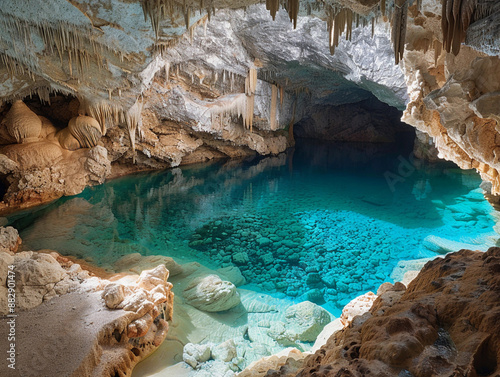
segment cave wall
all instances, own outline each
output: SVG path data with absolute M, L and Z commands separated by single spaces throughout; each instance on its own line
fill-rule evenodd
M 365 101 L 371 96 L 405 112 L 402 120 L 430 137 L 423 144 L 433 142 L 441 157 L 453 161 L 463 168 L 475 168 L 491 183 L 494 195 L 499 191 L 497 147 L 498 107 L 498 26 L 499 5 L 487 0 L 478 0 L 466 40 L 458 56 L 442 51 L 442 2 L 431 0 L 409 3 L 408 14 L 405 53 L 400 65 L 395 65 L 388 18 L 399 13 L 391 1 L 386 4 L 387 12 L 383 17 L 378 1 L 329 1 L 321 6 L 311 1 L 301 2 L 298 8 L 289 4 L 271 17 L 266 6 L 250 1 L 229 2 L 213 1 L 201 10 L 199 3 L 188 2 L 181 6 L 175 1 L 165 1 L 157 10 L 153 2 L 113 0 L 105 7 L 86 1 L 54 1 L 48 4 L 38 0 L 34 2 L 20 1 L 0 9 L 1 32 L 0 99 L 4 114 L 10 105 L 5 103 L 32 95 L 47 103 L 57 98 L 54 93 L 76 98 L 79 113 L 96 118 L 101 128 L 102 139 L 98 142 L 106 151 L 104 165 L 111 164 L 111 169 L 99 168 L 100 175 L 90 172 L 87 151 L 76 152 L 78 163 L 66 163 L 72 159 L 59 157 L 62 171 L 86 170 L 75 189 L 66 187 L 72 179 L 63 172 L 41 174 L 41 170 L 53 168 L 54 160 L 46 161 L 45 166 L 16 166 L 6 160 L 11 178 L 11 192 L 42 190 L 46 180 L 60 186 L 51 197 L 78 192 L 87 185 L 137 170 L 164 168 L 222 157 L 235 157 L 253 154 L 277 154 L 293 144 L 292 125 L 298 122 L 316 128 L 318 108 L 340 109 L 345 105 Z M 56 101 L 42 113 L 60 130 L 66 121 L 55 113 Z M 383 131 L 365 133 L 377 140 L 390 140 Z M 356 13 L 342 13 L 341 5 L 349 7 L 359 14 L 359 27 Z M 43 110 L 43 106 L 27 101 L 35 112 Z M 352 120 L 348 110 L 342 110 L 347 122 Z M 372 119 L 367 124 L 380 124 L 385 121 Z M 32 196 L 21 194 L 18 203 Z M 395 58 L 402 57 L 400 43 Z M 345 28 L 350 40 L 340 35 Z

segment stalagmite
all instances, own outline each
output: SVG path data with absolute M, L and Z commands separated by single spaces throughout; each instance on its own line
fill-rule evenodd
M 276 85 L 272 85 L 271 90 L 271 98 L 270 119 L 270 127 L 273 131 L 277 129 L 276 118 L 276 111 L 277 101 L 278 89 Z
M 102 135 L 101 131 L 101 127 L 97 120 L 91 117 L 87 116 L 79 115 L 80 116 L 71 119 L 68 124 L 68 129 L 72 136 L 78 141 L 81 148 L 90 148 L 95 146 L 99 141 Z
M 25 143 L 37 141 L 42 129 L 42 123 L 38 116 L 22 101 L 19 100 L 14 102 L 14 103 L 6 116 L 6 127 L 9 134 L 16 139 L 17 143 Z

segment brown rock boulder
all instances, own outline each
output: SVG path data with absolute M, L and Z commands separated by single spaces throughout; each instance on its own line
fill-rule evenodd
M 333 335 L 324 347 L 306 359 L 305 366 L 297 375 L 301 377 L 312 376 L 409 376 L 418 377 L 441 376 L 500 376 L 500 248 L 491 248 L 486 253 L 463 250 L 448 255 L 443 259 L 437 259 L 427 263 L 415 280 L 411 282 L 405 292 L 401 285 L 387 288 L 375 302 L 369 312 L 361 317 L 355 317 L 349 327 Z

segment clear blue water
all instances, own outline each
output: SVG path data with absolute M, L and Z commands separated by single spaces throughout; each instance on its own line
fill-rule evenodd
M 170 256 L 180 263 L 196 261 L 214 268 L 236 265 L 248 281 L 248 288 L 302 300 L 308 299 L 322 305 L 336 315 L 349 300 L 369 290 L 375 291 L 382 282 L 391 280 L 391 273 L 399 261 L 436 256 L 445 252 L 450 241 L 465 243 L 476 249 L 486 249 L 494 238 L 492 209 L 478 188 L 481 181 L 477 173 L 460 170 L 450 163 L 431 165 L 413 160 L 407 149 L 387 145 L 325 144 L 300 141 L 295 149 L 281 156 L 243 161 L 220 161 L 207 165 L 129 176 L 89 189 L 75 197 L 61 199 L 47 206 L 11 216 L 9 222 L 20 230 L 26 249 L 50 248 L 66 254 L 88 259 L 104 267 L 113 268 L 113 263 L 125 254 L 136 252 L 146 255 L 160 254 Z

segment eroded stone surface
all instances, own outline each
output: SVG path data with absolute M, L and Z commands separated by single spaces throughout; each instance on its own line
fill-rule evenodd
M 411 282 L 406 290 L 400 286 L 386 287 L 373 305 L 369 313 L 354 318 L 352 325 L 332 336 L 324 347 L 306 359 L 305 366 L 297 376 L 331 376 L 341 372 L 351 376 L 374 375 L 398 376 L 406 371 L 417 377 L 457 373 L 466 370 L 479 375 L 496 375 L 499 371 L 500 352 L 498 339 L 500 332 L 498 318 L 500 311 L 499 290 L 500 248 L 491 248 L 486 253 L 464 250 L 427 263 L 416 279 Z M 290 375 L 284 372 L 278 375 Z
M 173 300 L 172 285 L 167 282 L 168 271 L 163 264 L 137 275 L 113 276 L 95 267 L 90 272 L 77 263 L 54 252 L 41 252 L 25 251 L 16 253 L 0 251 L 0 315 L 8 314 L 11 307 L 7 305 L 7 276 L 12 274 L 15 285 L 15 318 L 19 331 L 16 335 L 18 366 L 12 376 L 51 375 L 108 376 L 119 372 L 124 376 L 129 376 L 134 365 L 158 347 L 167 335 L 168 323 L 172 318 Z M 2 337 L 0 344 L 6 347 L 9 326 L 4 320 L 0 326 Z M 55 362 L 44 352 L 49 348 L 53 355 L 64 353 L 67 357 Z M 5 357 L 0 363 L 1 370 L 7 370 Z M 93 272 L 101 273 L 99 278 Z
M 187 287 L 184 291 L 183 295 L 187 303 L 201 310 L 209 312 L 218 312 L 231 309 L 240 304 L 240 298 L 235 286 L 235 285 L 227 281 L 222 281 L 218 275 L 210 275 L 205 277 L 194 279 Z

